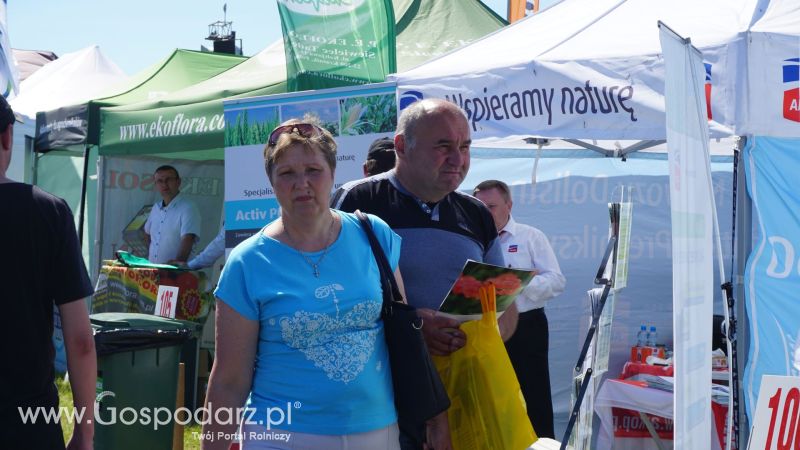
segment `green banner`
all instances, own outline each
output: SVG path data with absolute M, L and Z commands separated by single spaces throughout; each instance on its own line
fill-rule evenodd
M 229 82 L 230 89 L 225 92 L 209 92 L 206 97 L 221 97 L 187 104 L 163 105 L 166 101 L 152 103 L 153 109 L 139 109 L 141 104 L 125 107 L 103 108 L 101 118 L 100 155 L 118 155 L 157 154 L 166 158 L 168 153 L 176 154 L 181 153 L 178 157 L 182 159 L 223 159 L 225 123 L 223 113 L 222 96 L 238 90 L 235 82 Z M 257 96 L 286 92 L 285 82 L 270 84 L 265 81 L 266 86 L 260 89 L 253 89 L 228 98 Z
M 278 0 L 278 6 L 281 17 L 287 64 L 287 78 L 290 91 L 310 90 L 379 82 L 384 81 L 387 75 L 396 71 L 396 51 L 393 8 L 390 0 Z

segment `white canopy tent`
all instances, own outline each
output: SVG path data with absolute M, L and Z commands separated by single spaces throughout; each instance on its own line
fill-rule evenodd
M 656 24 L 660 19 L 681 34 L 691 37 L 693 44 L 704 53 L 711 100 L 711 136 L 716 137 L 733 134 L 737 121 L 734 97 L 742 78 L 745 34 L 757 9 L 757 0 L 723 0 L 656 2 L 641 0 L 565 0 L 548 9 L 429 63 L 395 76 L 400 95 L 406 97 L 447 97 L 459 103 L 470 115 L 474 138 L 522 136 L 562 137 L 576 139 L 664 139 L 663 62 Z
M 747 46 L 746 89 L 741 90 L 738 100 L 744 103 L 739 107 L 743 112 L 736 129 L 737 133 L 743 135 L 800 138 L 800 67 L 800 3 L 792 0 L 771 0 L 762 7 L 763 15 L 754 21 L 747 34 Z
M 654 2 L 643 0 L 565 0 L 552 7 L 427 64 L 395 75 L 401 106 L 420 98 L 446 98 L 460 105 L 468 113 L 476 147 L 500 147 L 500 143 L 534 137 L 559 138 L 609 156 L 619 156 L 663 142 L 666 135 L 664 107 L 664 66 L 657 24 L 660 19 L 702 51 L 706 74 L 706 95 L 711 138 L 736 135 L 800 137 L 800 119 L 797 72 L 800 49 L 800 3 L 789 0 L 721 0 Z M 737 273 L 741 275 L 751 248 L 750 204 L 743 188 L 744 173 L 740 164 L 737 204 Z M 743 302 L 742 277 L 734 278 L 740 309 Z M 743 311 L 738 310 L 740 342 L 746 330 Z M 748 351 L 739 345 L 741 361 Z M 630 138 L 638 143 L 619 144 Z M 634 330 L 627 338 L 630 345 Z
M 20 84 L 20 93 L 10 102 L 14 111 L 34 119 L 38 111 L 52 110 L 65 105 L 77 104 L 96 97 L 109 88 L 126 80 L 127 76 L 119 67 L 102 53 L 96 44 L 65 55 L 45 65 Z
M 23 116 L 24 122 L 15 126 L 12 163 L 8 175 L 14 180 L 33 182 L 29 164 L 30 153 L 26 149 L 26 135 L 32 139 L 35 135 L 36 112 L 54 109 L 63 106 L 84 102 L 99 95 L 104 91 L 127 79 L 127 75 L 113 62 L 102 53 L 96 44 L 67 54 L 44 65 L 21 82 L 19 94 L 9 101 L 14 111 Z

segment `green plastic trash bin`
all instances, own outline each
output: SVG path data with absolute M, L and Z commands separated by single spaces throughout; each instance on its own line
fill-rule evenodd
M 98 402 L 95 420 L 95 449 L 100 450 L 171 450 L 180 355 L 182 344 L 194 334 L 195 325 L 191 323 L 144 314 L 128 313 L 98 313 L 90 316 L 93 328 L 98 359 L 98 375 L 97 382 Z

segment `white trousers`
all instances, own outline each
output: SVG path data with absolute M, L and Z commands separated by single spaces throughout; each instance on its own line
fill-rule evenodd
M 399 431 L 396 423 L 384 428 L 367 432 L 343 435 L 326 435 L 291 432 L 280 430 L 267 430 L 266 426 L 255 424 L 243 424 L 241 431 L 241 450 L 317 450 L 321 449 L 330 450 L 400 450 L 399 439 Z

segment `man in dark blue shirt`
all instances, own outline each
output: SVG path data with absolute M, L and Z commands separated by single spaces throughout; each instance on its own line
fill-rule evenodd
M 397 160 L 395 170 L 345 184 L 334 194 L 332 207 L 351 212 L 357 209 L 374 214 L 386 221 L 403 239 L 400 260 L 400 269 L 409 303 L 418 308 L 424 320 L 423 330 L 430 352 L 437 355 L 448 355 L 465 345 L 465 334 L 458 329 L 458 322 L 435 314 L 468 259 L 504 266 L 504 259 L 498 243 L 498 234 L 491 215 L 483 203 L 471 196 L 456 191 L 469 170 L 471 137 L 466 115 L 456 105 L 443 100 L 429 99 L 414 103 L 403 111 L 399 119 L 394 141 Z M 429 443 L 437 450 L 450 448 L 449 435 L 437 433 L 443 422 L 446 430 L 446 414 L 429 428 Z M 500 319 L 501 333 L 506 340 L 514 332 L 517 318 L 516 307 L 510 307 Z M 422 448 L 400 439 L 404 448 Z

